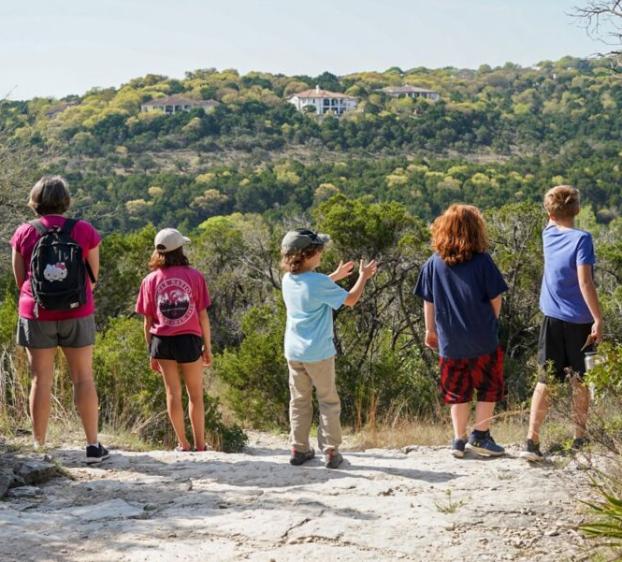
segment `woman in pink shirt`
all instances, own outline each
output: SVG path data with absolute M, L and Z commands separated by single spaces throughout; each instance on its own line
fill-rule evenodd
M 136 305 L 136 312 L 144 316 L 144 331 L 151 358 L 151 367 L 163 375 L 167 398 L 167 410 L 178 441 L 177 451 L 188 451 L 192 449 L 185 432 L 181 385 L 178 368 L 181 368 L 189 400 L 189 412 L 195 451 L 206 451 L 204 424 L 203 367 L 211 365 L 211 333 L 207 311 L 211 303 L 205 279 L 200 272 L 189 266 L 189 262 L 183 251 L 183 245 L 191 241 L 175 229 L 168 228 L 158 232 L 155 238 L 155 249 L 149 263 L 151 273 L 143 279 Z
M 54 373 L 54 361 L 56 350 L 60 346 L 67 360 L 74 388 L 74 400 L 82 421 L 87 440 L 86 463 L 98 463 L 108 457 L 108 451 L 97 441 L 98 415 L 98 400 L 93 379 L 92 358 L 95 335 L 93 284 L 85 273 L 87 264 L 94 281 L 99 274 L 99 245 L 102 237 L 87 221 L 70 221 L 63 216 L 70 205 L 70 194 L 65 180 L 59 176 L 44 176 L 32 188 L 28 205 L 34 210 L 39 220 L 19 226 L 11 239 L 13 272 L 19 289 L 19 312 L 17 343 L 26 349 L 32 376 L 30 396 L 30 409 L 35 447 L 40 447 L 45 443 L 50 407 L 50 399 Z M 37 281 L 31 262 L 33 252 L 46 231 L 62 232 L 65 228 L 73 244 L 77 243 L 81 250 L 79 265 L 83 279 L 81 300 L 66 307 L 62 304 L 46 308 L 36 302 L 32 281 Z M 67 277 L 65 262 L 56 262 L 47 265 L 44 274 L 50 285 Z

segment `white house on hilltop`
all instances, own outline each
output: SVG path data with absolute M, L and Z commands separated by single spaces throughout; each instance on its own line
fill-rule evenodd
M 215 100 L 197 100 L 178 95 L 170 96 L 159 98 L 141 104 L 141 112 L 161 112 L 167 114 L 172 114 L 183 111 L 190 111 L 196 108 L 202 108 L 206 113 L 221 104 Z
M 288 98 L 288 101 L 294 105 L 300 111 L 312 111 L 319 115 L 328 114 L 332 114 L 341 115 L 356 108 L 358 102 L 357 98 L 340 93 L 322 90 L 317 85 L 316 88 L 303 91 L 295 94 Z
M 437 101 L 440 99 L 440 95 L 435 91 L 418 87 L 406 85 L 407 86 L 384 87 L 380 91 L 391 97 L 409 97 L 413 99 L 422 98 L 432 101 Z

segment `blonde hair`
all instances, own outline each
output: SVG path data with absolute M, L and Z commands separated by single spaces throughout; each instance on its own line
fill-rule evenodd
M 580 195 L 578 189 L 568 185 L 559 185 L 550 189 L 544 196 L 544 207 L 549 215 L 556 218 L 563 219 L 567 219 L 575 217 L 579 213 L 580 207 Z
M 432 237 L 432 247 L 440 256 L 447 265 L 451 266 L 471 260 L 474 253 L 481 253 L 487 251 L 488 243 L 484 220 L 478 208 L 471 205 L 453 204 L 440 216 L 436 218 L 431 227 Z

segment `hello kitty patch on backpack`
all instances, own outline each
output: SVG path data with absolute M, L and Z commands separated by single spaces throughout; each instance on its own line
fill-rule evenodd
M 30 263 L 32 293 L 36 303 L 35 313 L 38 317 L 38 306 L 47 310 L 73 310 L 85 304 L 87 297 L 86 274 L 94 281 L 94 277 L 87 262 L 84 258 L 81 246 L 70 236 L 77 219 L 66 219 L 63 225 L 50 228 L 46 228 L 39 219 L 29 223 L 37 230 L 40 235 L 34 247 Z

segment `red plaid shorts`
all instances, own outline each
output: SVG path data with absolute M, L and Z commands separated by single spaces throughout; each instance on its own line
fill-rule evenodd
M 494 352 L 473 358 L 463 359 L 454 359 L 441 357 L 439 361 L 441 373 L 440 387 L 443 395 L 443 399 L 446 404 L 454 404 L 470 402 L 473 396 L 473 391 L 477 390 L 477 401 L 496 402 L 501 400 L 504 395 L 504 387 L 503 364 L 504 355 L 502 347 L 498 346 Z

